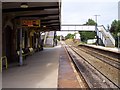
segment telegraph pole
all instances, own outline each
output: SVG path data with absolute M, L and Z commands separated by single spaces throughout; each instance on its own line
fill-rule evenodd
M 97 35 L 97 24 L 98 26 L 97 21 L 97 17 L 101 15 L 94 15 L 95 17 L 95 21 L 96 23 L 95 28 L 97 41 L 96 40 L 96 45 L 98 45 L 99 41 L 99 37 Z M 98 34 L 99 34 L 99 33 L 98 32 Z

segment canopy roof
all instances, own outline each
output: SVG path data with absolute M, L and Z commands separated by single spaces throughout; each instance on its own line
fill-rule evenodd
M 42 2 L 44 1 L 40 2 L 7 2 L 4 0 L 3 1 L 5 2 L 2 2 L 2 13 L 5 14 L 9 14 L 14 16 L 14 18 L 39 18 L 41 23 L 40 28 L 45 30 L 48 31 L 48 30 L 51 31 L 58 31 L 60 30 L 61 18 L 61 4 L 60 0 L 52 0 L 52 2 Z M 20 7 L 22 3 L 26 3 L 28 6 L 28 8 L 22 8 Z M 34 1 L 36 0 L 32 0 L 30 1 Z

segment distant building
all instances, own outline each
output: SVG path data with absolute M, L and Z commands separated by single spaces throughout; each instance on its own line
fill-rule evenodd
M 74 35 L 74 40 L 80 42 L 81 40 L 79 32 L 76 32 L 75 37 Z

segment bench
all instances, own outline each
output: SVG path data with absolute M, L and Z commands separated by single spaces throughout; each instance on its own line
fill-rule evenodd
M 24 60 L 26 57 L 26 56 L 31 55 L 35 52 L 34 51 L 33 48 L 27 48 L 22 50 L 22 56 Z M 17 51 L 17 55 L 19 56 L 20 55 L 20 51 Z
M 30 50 L 29 54 L 32 55 L 34 52 L 33 48 L 29 48 L 29 52 Z

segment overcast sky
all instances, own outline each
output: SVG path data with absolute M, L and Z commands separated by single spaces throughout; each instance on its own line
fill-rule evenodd
M 100 25 L 104 25 L 106 27 L 111 24 L 113 20 L 118 19 L 118 1 L 120 1 L 120 0 L 62 0 L 61 12 L 62 16 L 61 14 L 61 20 L 62 24 L 85 24 L 88 19 L 90 18 L 94 20 L 95 20 L 95 16 L 93 15 L 101 15 L 98 18 L 98 24 Z

